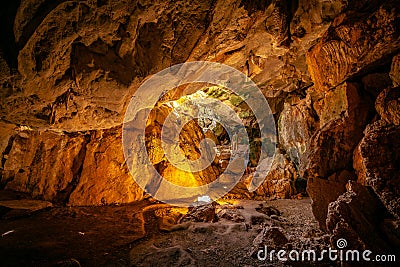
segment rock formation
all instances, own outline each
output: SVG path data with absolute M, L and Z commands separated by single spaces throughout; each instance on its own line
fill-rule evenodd
M 183 62 L 201 60 L 223 63 L 242 71 L 256 83 L 268 101 L 277 123 L 278 141 L 270 144 L 278 148 L 271 171 L 256 192 L 246 190 L 252 169 L 258 164 L 258 128 L 245 104 L 235 96 L 218 93 L 217 99 L 227 102 L 240 114 L 250 135 L 252 149 L 248 171 L 230 195 L 236 197 L 261 198 L 287 198 L 305 190 L 300 181 L 307 181 L 307 191 L 312 200 L 313 211 L 322 229 L 336 237 L 347 235 L 357 241 L 356 246 L 373 246 L 367 231 L 378 228 L 386 233 L 380 242 L 384 247 L 397 244 L 398 229 L 394 225 L 400 221 L 399 192 L 399 134 L 400 38 L 399 5 L 395 0 L 331 1 L 312 0 L 230 1 L 130 1 L 104 0 L 76 1 L 23 0 L 7 4 L 1 13 L 0 80 L 0 127 L 1 142 L 0 189 L 22 191 L 35 198 L 66 205 L 94 205 L 131 202 L 145 198 L 145 194 L 130 176 L 123 154 L 121 141 L 123 117 L 131 97 L 143 81 L 164 68 Z M 201 139 L 209 137 L 218 143 L 221 154 L 209 169 L 195 175 L 186 183 L 205 184 L 214 180 L 222 171 L 230 155 L 224 150 L 228 145 L 224 130 L 216 126 L 214 133 L 202 131 L 204 122 L 195 121 L 182 130 L 181 141 L 190 144 L 182 149 L 187 157 L 198 157 L 197 147 Z M 181 101 L 181 97 L 199 90 L 176 91 L 166 94 L 152 114 L 147 129 L 147 150 L 158 172 L 173 182 L 182 182 L 186 173 L 177 173 L 165 159 L 155 138 L 161 134 L 160 124 L 171 110 L 164 104 L 170 101 Z M 383 210 L 381 218 L 377 219 L 368 210 L 368 206 L 373 210 Z M 361 229 L 354 223 L 369 224 Z
M 279 117 L 285 102 L 294 104 L 305 96 L 302 88 L 310 85 L 310 80 L 304 55 L 315 39 L 321 35 L 335 14 L 341 11 L 336 2 L 322 7 L 318 2 L 310 4 L 305 1 L 292 1 L 291 6 L 285 6 L 284 1 L 272 1 L 268 3 L 201 1 L 191 3 L 177 2 L 166 5 L 162 2 L 134 1 L 123 3 L 116 1 L 63 2 L 37 1 L 21 1 L 20 5 L 7 15 L 13 26 L 8 28 L 15 41 L 16 54 L 9 53 L 5 63 L 15 61 L 16 65 L 6 64 L 2 73 L 1 111 L 2 125 L 2 188 L 27 192 L 35 197 L 74 205 L 127 202 L 139 199 L 143 194 L 127 178 L 119 143 L 115 145 L 112 153 L 109 149 L 100 164 L 96 160 L 101 154 L 95 140 L 101 141 L 104 133 L 119 132 L 126 107 L 132 95 L 146 77 L 173 64 L 195 60 L 209 60 L 224 63 L 243 71 L 257 83 L 269 101 L 274 114 Z M 267 190 L 262 190 L 261 194 L 267 197 L 287 197 L 295 192 L 293 184 L 297 174 L 285 177 L 286 171 L 266 182 Z M 28 133 L 24 138 L 32 147 L 27 154 L 37 155 L 33 163 L 24 153 L 18 153 L 21 140 L 19 136 L 25 126 Z M 117 142 L 119 134 L 112 135 L 103 142 Z M 56 161 L 61 167 L 51 167 L 50 161 Z M 97 170 L 85 169 L 84 162 Z M 40 153 L 42 146 L 52 152 Z M 8 52 L 9 48 L 3 47 L 4 52 Z M 253 159 L 257 165 L 257 155 Z M 293 167 L 290 173 L 296 172 Z

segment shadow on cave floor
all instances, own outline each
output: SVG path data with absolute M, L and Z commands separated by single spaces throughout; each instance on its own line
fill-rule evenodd
M 149 199 L 131 204 L 108 206 L 86 207 L 50 207 L 30 214 L 6 213 L 0 209 L 0 260 L 1 266 L 261 266 L 278 266 L 276 262 L 272 263 L 259 261 L 256 256 L 259 246 L 260 236 L 268 239 L 272 246 L 281 247 L 316 246 L 327 246 L 328 238 L 319 231 L 311 210 L 310 199 L 292 200 L 258 201 L 248 200 L 228 200 L 214 205 L 212 219 L 207 222 L 207 214 L 185 212 L 181 210 Z M 270 232 L 265 229 L 275 230 Z

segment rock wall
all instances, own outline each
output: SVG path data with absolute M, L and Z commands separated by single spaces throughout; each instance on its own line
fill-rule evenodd
M 308 144 L 300 171 L 308 181 L 308 191 L 313 201 L 313 211 L 322 228 L 331 234 L 331 241 L 334 245 L 339 238 L 345 238 L 348 242 L 348 248 L 359 249 L 369 248 L 376 252 L 389 251 L 397 253 L 399 245 L 398 212 L 399 154 L 398 145 L 399 141 L 398 122 L 399 95 L 397 86 L 399 42 L 399 9 L 397 4 L 392 1 L 374 5 L 373 1 L 367 1 L 355 18 L 355 11 L 350 10 L 338 16 L 321 39 L 307 54 L 307 61 L 314 84 L 314 107 L 319 117 L 320 129 L 316 131 Z
M 117 150 L 118 135 L 104 139 L 100 138 L 105 133 L 115 132 L 122 122 L 124 113 L 131 96 L 145 78 L 173 64 L 195 60 L 206 60 L 224 63 L 243 71 L 257 83 L 269 101 L 274 114 L 278 118 L 286 102 L 294 105 L 306 96 L 304 89 L 312 83 L 307 67 L 305 54 L 316 39 L 321 36 L 332 18 L 346 7 L 339 1 L 290 1 L 289 6 L 283 1 L 258 2 L 233 0 L 227 1 L 176 1 L 167 3 L 163 1 L 134 1 L 122 2 L 113 0 L 76 1 L 23 0 L 18 4 L 10 6 L 5 18 L 11 23 L 4 25 L 16 53 L 8 53 L 11 47 L 2 44 L 0 55 L 7 53 L 2 62 L 0 107 L 2 124 L 2 151 L 1 188 L 19 190 L 45 199 L 78 205 L 133 201 L 143 195 L 127 178 L 122 156 Z M 278 166 L 284 164 L 283 169 L 290 169 L 290 178 L 279 166 L 264 185 L 270 189 L 260 192 L 267 197 L 288 197 L 295 192 L 296 167 L 289 161 L 284 148 Z M 105 145 L 95 144 L 97 138 L 117 145 L 103 154 L 99 152 Z M 28 130 L 19 130 L 26 126 Z
M 7 189 L 29 193 L 34 197 L 52 201 L 58 204 L 81 205 L 98 205 L 110 203 L 125 203 L 143 199 L 144 193 L 132 179 L 124 162 L 121 137 L 121 128 L 113 128 L 105 130 L 78 132 L 68 132 L 45 130 L 44 132 L 26 127 L 15 128 L 3 153 L 1 185 Z
M 363 214 L 365 210 L 357 208 L 358 204 L 343 209 L 348 200 L 384 208 L 382 219 L 370 223 L 389 233 L 399 231 L 392 227 L 399 219 L 398 195 L 399 159 L 398 141 L 399 137 L 399 8 L 396 1 L 323 1 L 319 0 L 223 1 L 127 1 L 105 0 L 77 1 L 21 0 L 20 6 L 8 5 L 10 10 L 4 18 L 13 25 L 4 24 L 2 36 L 13 39 L 9 44 L 0 46 L 1 112 L 1 188 L 23 191 L 35 197 L 72 205 L 85 205 L 128 202 L 144 198 L 143 193 L 130 177 L 125 166 L 120 141 L 123 116 L 130 98 L 145 78 L 173 64 L 197 60 L 215 61 L 229 65 L 243 72 L 254 80 L 267 99 L 276 119 L 279 138 L 277 155 L 271 172 L 255 195 L 261 197 L 290 197 L 303 189 L 298 182 L 307 180 L 307 191 L 313 201 L 313 211 L 322 228 L 334 236 L 343 232 L 357 234 L 363 244 L 371 245 L 366 235 L 352 223 L 349 214 Z M 246 191 L 246 176 L 233 193 L 242 196 L 255 197 Z M 214 168 L 212 172 L 196 178 L 198 182 L 212 181 L 221 169 Z M 159 165 L 161 172 L 175 176 L 169 167 Z M 186 92 L 176 95 L 168 94 L 164 100 L 175 100 Z M 162 154 L 155 153 L 154 163 L 161 163 Z M 190 139 L 191 130 L 187 130 L 183 138 Z M 383 238 L 384 243 L 396 242 Z M 206 135 L 198 133 L 198 140 Z

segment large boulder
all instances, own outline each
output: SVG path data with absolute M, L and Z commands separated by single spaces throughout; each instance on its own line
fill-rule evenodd
M 399 165 L 400 155 L 400 126 L 388 125 L 383 121 L 377 121 L 366 128 L 364 137 L 361 141 L 354 153 L 354 168 L 358 176 L 358 181 L 362 184 L 371 186 L 375 193 L 380 199 L 385 206 L 396 218 L 400 219 L 400 169 Z
M 21 199 L 17 200 L 10 200 L 0 201 L 0 219 L 6 219 L 18 217 L 30 216 L 35 213 L 42 210 L 47 208 L 52 207 L 52 203 L 46 201 L 38 200 L 34 200 Z
M 268 199 L 268 200 L 275 199 L 286 199 L 291 197 L 297 193 L 296 182 L 298 178 L 298 173 L 295 165 L 286 154 L 282 154 L 278 149 L 269 171 L 263 181 L 255 191 L 251 192 L 249 190 L 254 174 L 252 173 L 243 175 L 238 184 L 228 193 L 226 197 L 231 198 L 252 198 L 261 200 Z
M 261 230 L 261 231 L 256 237 L 253 241 L 253 245 L 251 253 L 252 257 L 257 256 L 257 252 L 260 250 L 264 250 L 266 246 L 267 247 L 269 251 L 273 249 L 277 249 L 276 250 L 284 248 L 285 246 L 289 241 L 285 234 L 285 232 L 282 228 L 278 227 L 266 227 Z
M 300 174 L 306 178 L 313 177 L 326 178 L 338 171 L 345 169 L 351 169 L 352 161 L 352 154 L 354 149 L 363 136 L 363 130 L 367 123 L 370 109 L 359 93 L 357 85 L 349 82 L 338 87 L 333 91 L 327 93 L 323 99 L 319 109 L 317 109 L 320 119 L 320 129 L 309 139 L 306 150 L 300 162 Z
M 286 155 L 282 154 L 278 151 L 276 154 L 268 174 L 265 178 L 263 182 L 254 192 L 256 196 L 262 197 L 266 197 L 270 199 L 280 199 L 289 198 L 296 193 L 295 184 L 298 174 L 295 165 L 291 161 Z
M 396 251 L 400 243 L 400 233 L 399 228 L 394 226 L 396 222 L 389 218 L 384 207 L 377 197 L 369 189 L 355 182 L 349 182 L 347 185 L 347 191 L 336 200 L 329 205 L 328 216 L 326 222 L 326 227 L 331 236 L 331 243 L 335 248 L 339 239 L 345 239 L 347 244 L 345 249 L 357 249 L 360 251 L 367 249 L 372 249 L 374 253 L 388 253 Z
M 326 230 L 326 222 L 329 204 L 337 199 L 341 195 L 346 191 L 346 185 L 349 180 L 354 180 L 356 179 L 355 175 L 348 171 L 346 170 L 339 173 L 335 173 L 328 177 L 328 179 L 317 178 L 317 177 L 312 178 L 308 178 L 307 191 L 309 195 L 312 200 L 312 210 L 315 217 L 321 229 Z

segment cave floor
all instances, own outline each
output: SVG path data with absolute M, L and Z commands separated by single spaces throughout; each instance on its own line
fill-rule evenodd
M 157 219 L 154 212 L 145 212 L 151 210 L 163 209 L 166 205 L 147 200 L 126 205 L 91 207 L 52 207 L 27 215 L 2 218 L 0 222 L 0 266 L 270 266 L 265 262 L 258 261 L 254 254 L 253 240 L 265 226 L 276 226 L 281 228 L 288 239 L 293 245 L 315 240 L 320 245 L 326 245 L 327 239 L 319 230 L 311 211 L 310 200 L 306 198 L 300 200 L 287 200 L 261 201 L 243 200 L 235 201 L 235 205 L 241 208 L 236 210 L 246 220 L 238 222 L 221 218 L 216 222 L 186 222 L 175 225 L 160 225 L 162 220 Z M 260 203 L 276 208 L 282 214 L 268 216 L 254 210 Z M 269 263 L 272 267 L 278 264 Z

